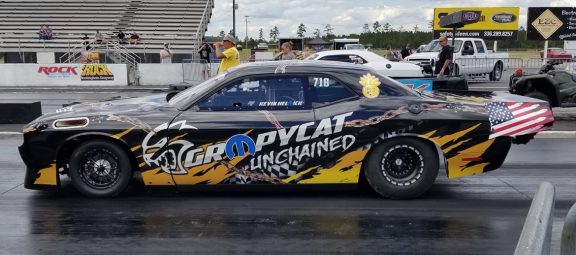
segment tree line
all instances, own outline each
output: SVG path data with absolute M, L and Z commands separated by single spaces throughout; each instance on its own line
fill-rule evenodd
M 333 28 L 330 24 L 326 24 L 322 29 L 317 28 L 312 31 L 312 36 L 307 36 L 307 27 L 302 23 L 299 24 L 296 34 L 298 38 L 303 38 L 307 41 L 319 37 L 328 42 L 333 39 L 338 38 L 359 38 L 361 43 L 372 48 L 380 49 L 384 49 L 388 47 L 395 49 L 403 48 L 408 42 L 414 49 L 420 45 L 426 44 L 433 39 L 433 31 L 421 31 L 417 25 L 409 29 L 404 29 L 402 26 L 395 30 L 388 22 L 381 24 L 377 21 L 372 24 L 365 23 L 362 28 L 362 33 L 358 34 L 336 35 L 333 32 Z M 544 45 L 544 41 L 531 41 L 526 39 L 527 32 L 524 27 L 520 27 L 516 40 L 498 40 L 498 50 L 515 49 L 542 49 Z M 258 38 L 248 38 L 248 48 L 255 47 L 258 43 L 265 42 L 272 45 L 276 44 L 281 33 L 277 26 L 275 26 L 269 30 L 268 37 L 265 37 L 264 28 L 259 28 Z M 549 41 L 549 47 L 563 47 L 563 41 Z M 244 47 L 246 44 L 246 39 L 238 38 Z M 485 40 L 489 48 L 494 42 L 491 40 Z M 221 30 L 219 36 L 225 36 L 225 32 Z

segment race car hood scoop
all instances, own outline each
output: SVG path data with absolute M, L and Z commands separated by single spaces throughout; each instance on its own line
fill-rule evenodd
M 425 94 L 422 96 L 454 103 L 483 105 L 488 115 L 492 130 L 490 138 L 494 138 L 502 136 L 514 137 L 518 136 L 534 134 L 539 132 L 553 125 L 554 120 L 553 113 L 548 102 L 533 98 L 516 95 L 503 92 L 461 91 L 463 92 L 449 91 L 438 91 L 431 94 Z

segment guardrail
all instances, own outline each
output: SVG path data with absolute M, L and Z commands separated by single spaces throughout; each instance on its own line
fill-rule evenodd
M 554 187 L 550 182 L 544 182 L 540 184 L 539 191 L 535 194 L 519 240 L 514 255 L 531 255 L 542 254 L 546 255 L 550 254 L 550 245 L 552 228 L 555 192 Z
M 469 82 L 489 82 L 508 81 L 510 76 L 520 69 L 525 73 L 531 73 L 536 74 L 545 63 L 549 61 L 554 62 L 554 66 L 555 70 L 567 71 L 576 75 L 576 60 L 571 59 L 545 58 L 457 58 L 453 67 L 453 71 L 457 74 L 466 76 Z
M 515 255 L 546 255 L 550 254 L 551 248 L 551 239 L 555 200 L 555 188 L 550 182 L 542 182 L 532 201 L 529 212 L 527 217 L 520 237 L 515 250 Z M 576 202 L 571 208 L 567 214 L 562 231 L 560 253 L 562 255 L 572 255 L 576 254 Z
M 562 232 L 561 241 L 561 246 L 560 255 L 572 255 L 576 254 L 576 202 L 571 208 L 567 214 L 564 224 Z

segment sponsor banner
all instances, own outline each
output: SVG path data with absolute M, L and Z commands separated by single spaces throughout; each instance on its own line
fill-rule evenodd
M 434 8 L 434 38 L 437 38 L 441 35 L 448 35 L 452 36 L 452 28 L 440 28 L 440 18 L 452 13 L 459 11 L 480 11 L 480 16 L 478 22 L 470 24 L 458 29 L 456 36 L 459 37 L 470 37 L 497 40 L 516 39 L 519 25 L 519 7 L 461 7 L 457 8 Z M 451 32 L 445 34 L 443 32 Z
M 397 80 L 400 82 L 405 85 L 409 88 L 420 92 L 427 92 L 425 91 L 431 92 L 433 87 L 432 84 L 432 80 L 419 80 L 405 79 L 403 80 Z
M 91 81 L 98 80 L 109 81 L 113 81 L 114 79 L 114 74 L 110 70 L 107 65 L 108 64 L 89 64 L 82 66 L 82 68 L 81 81 Z
M 488 40 L 504 40 L 509 39 L 513 40 L 517 38 L 518 31 L 493 30 L 468 30 L 464 31 L 458 30 L 456 32 L 456 37 L 463 37 L 482 38 Z M 434 38 L 437 38 L 441 36 L 445 36 L 449 38 L 453 38 L 453 31 L 446 31 L 444 30 L 440 31 L 434 30 Z
M 4 64 L 0 66 L 0 76 L 4 78 L 0 80 L 0 86 L 127 86 L 128 82 L 126 65 L 122 64 L 23 64 Z
M 528 10 L 528 18 L 527 22 L 528 26 L 527 31 L 527 40 L 576 40 L 576 7 L 530 7 Z

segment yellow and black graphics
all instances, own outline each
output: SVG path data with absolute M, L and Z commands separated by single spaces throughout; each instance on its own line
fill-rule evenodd
M 88 64 L 82 66 L 81 80 L 84 81 L 89 81 L 110 80 L 114 80 L 114 75 L 110 70 L 106 64 Z
M 143 153 L 137 156 L 143 179 L 146 185 L 163 185 L 220 184 L 298 184 L 331 183 L 357 183 L 362 161 L 368 150 L 357 143 L 354 134 L 343 132 L 344 124 L 352 112 L 320 120 L 314 129 L 309 129 L 314 123 L 304 123 L 285 128 L 279 128 L 266 132 L 259 132 L 251 129 L 238 134 L 231 134 L 227 139 L 204 144 L 194 144 L 193 139 L 197 129 L 184 120 L 160 125 L 147 134 L 142 144 L 132 146 L 132 151 Z M 167 130 L 178 130 L 178 132 L 165 136 Z

